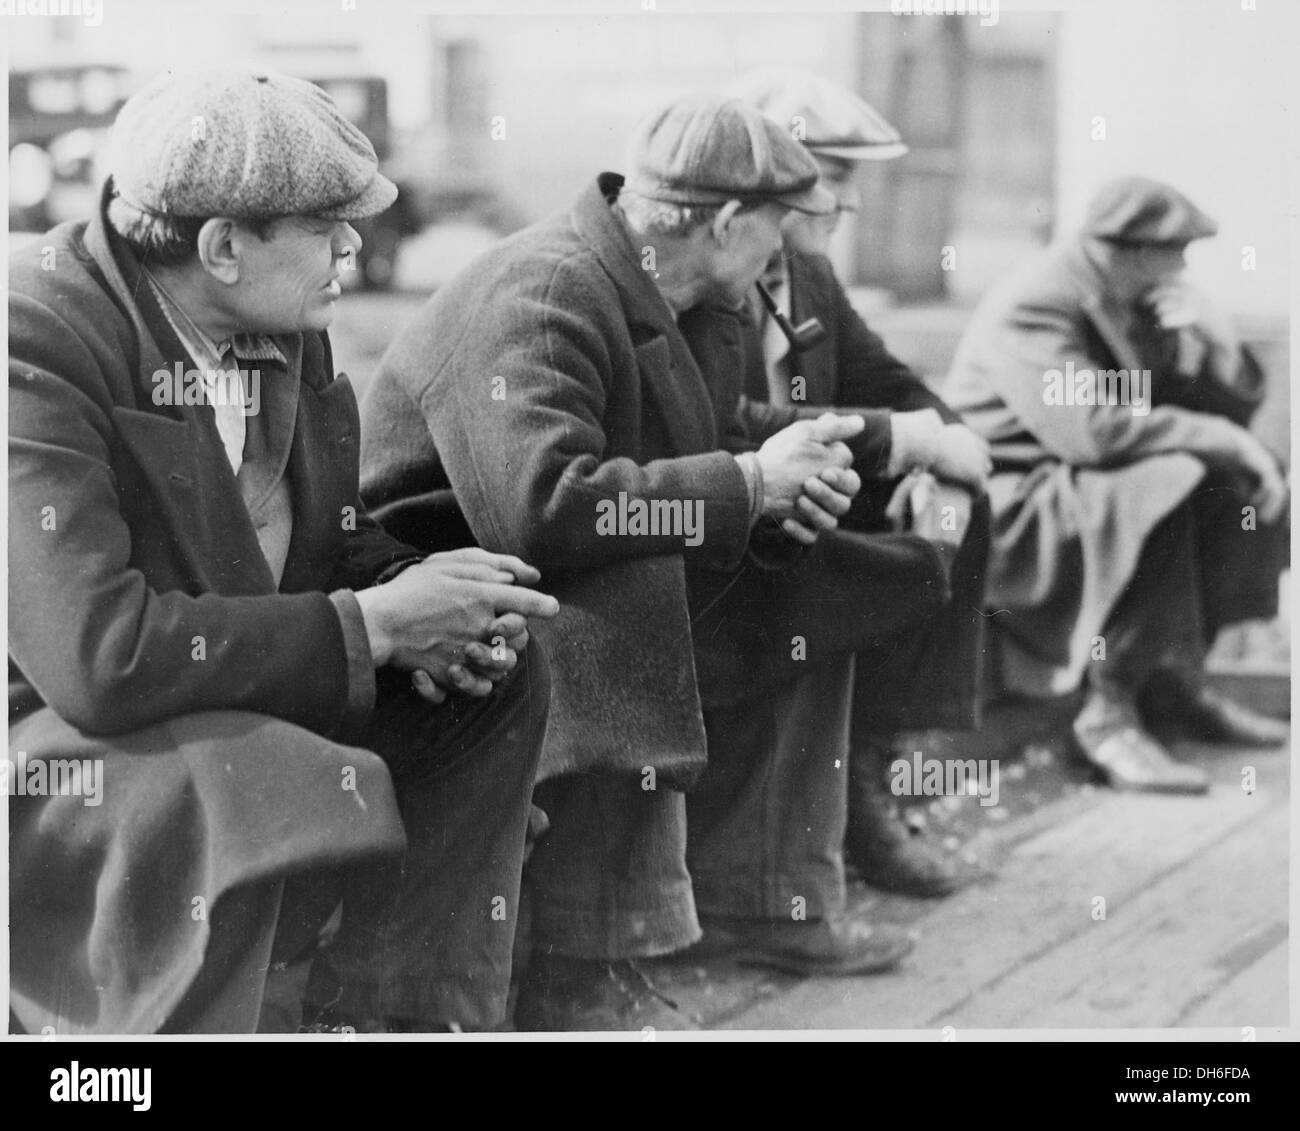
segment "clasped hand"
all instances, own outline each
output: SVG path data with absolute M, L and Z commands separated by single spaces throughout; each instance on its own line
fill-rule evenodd
M 560 608 L 555 598 L 526 587 L 540 581 L 540 572 L 513 555 L 495 554 L 475 547 L 435 554 L 410 567 L 389 582 L 358 593 L 375 667 L 389 665 L 412 673 L 412 687 L 432 703 L 442 703 L 450 690 L 481 698 L 510 673 L 528 640 L 528 623 L 531 618 L 550 619 Z
M 797 421 L 769 438 L 756 454 L 763 476 L 763 514 L 777 519 L 787 536 L 805 545 L 813 544 L 821 532 L 837 529 L 839 518 L 846 514 L 861 485 L 859 477 L 852 469 L 853 456 L 845 441 L 860 433 L 866 425 L 861 416 L 826 413 L 816 419 Z

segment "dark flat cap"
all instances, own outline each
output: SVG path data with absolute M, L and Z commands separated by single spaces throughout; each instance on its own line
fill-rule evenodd
M 380 213 L 395 201 L 397 186 L 380 174 L 373 144 L 342 113 L 323 89 L 301 79 L 275 73 L 179 71 L 161 75 L 124 103 L 113 128 L 109 171 L 123 200 L 145 211 L 187 217 L 225 216 L 241 219 L 269 219 L 292 214 L 349 221 Z
M 817 185 L 819 170 L 810 156 L 788 133 L 750 105 L 736 98 L 692 97 L 673 102 L 649 115 L 635 131 L 629 149 L 627 188 L 652 200 L 688 205 L 719 204 L 734 199 L 747 203 L 775 202 L 806 213 L 823 214 L 835 211 L 835 197 Z
M 1085 234 L 1124 244 L 1184 245 L 1194 240 L 1216 235 L 1218 224 L 1182 194 L 1170 186 L 1148 178 L 1128 177 L 1110 182 L 1098 191 L 1089 204 L 1083 228 Z
M 728 91 L 755 106 L 814 153 L 853 161 L 891 159 L 909 152 L 897 130 L 868 103 L 852 91 L 817 74 L 793 68 L 767 67 L 744 74 Z

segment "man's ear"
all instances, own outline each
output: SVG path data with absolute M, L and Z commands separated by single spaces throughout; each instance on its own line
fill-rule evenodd
M 714 237 L 718 244 L 725 246 L 733 219 L 743 207 L 742 201 L 732 199 L 722 205 L 714 219 L 711 228 Z
M 217 217 L 208 220 L 201 226 L 196 239 L 197 254 L 204 269 L 216 279 L 229 285 L 235 284 L 239 278 L 240 261 L 235 236 L 235 222 L 228 218 Z

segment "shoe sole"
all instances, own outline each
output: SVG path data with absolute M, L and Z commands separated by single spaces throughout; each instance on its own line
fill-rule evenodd
M 1115 780 L 1106 774 L 1108 786 L 1118 792 L 1153 793 L 1171 795 L 1200 796 L 1208 793 L 1210 782 L 1181 784 L 1171 783 L 1131 783 Z
M 930 899 L 944 898 L 956 893 L 971 882 L 957 879 L 940 882 L 927 886 L 902 882 L 890 882 L 888 879 L 873 877 L 859 867 L 859 876 L 866 885 L 881 891 L 913 898 Z
M 776 952 L 748 949 L 733 952 L 734 961 L 743 966 L 768 968 L 804 977 L 826 977 L 868 975 L 887 972 L 897 967 L 901 960 L 914 949 L 911 943 L 881 957 L 835 962 L 822 961 Z

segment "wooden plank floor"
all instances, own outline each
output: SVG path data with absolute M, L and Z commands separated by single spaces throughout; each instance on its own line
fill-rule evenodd
M 1282 1026 L 1288 1024 L 1288 752 L 1178 746 L 1177 757 L 1206 766 L 1215 782 L 1206 798 L 1172 798 L 1085 788 L 995 828 L 976 846 L 997 872 L 946 901 L 928 903 L 855 890 L 853 900 L 881 920 L 910 924 L 921 933 L 917 947 L 897 972 L 865 978 L 800 980 L 686 958 L 654 964 L 655 981 L 708 1029 L 998 1029 Z M 1241 788 L 1242 767 L 1255 767 L 1257 786 L 1250 795 Z M 1097 898 L 1105 899 L 1105 919 L 1094 917 Z

